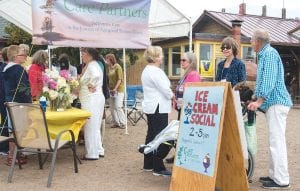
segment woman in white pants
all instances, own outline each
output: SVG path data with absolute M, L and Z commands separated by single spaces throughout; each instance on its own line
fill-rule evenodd
M 85 48 L 81 50 L 82 52 L 82 59 L 85 64 L 79 81 L 80 85 L 79 100 L 80 98 L 82 109 L 88 110 L 92 114 L 90 118 L 87 122 L 84 127 L 85 149 L 85 156 L 81 159 L 86 160 L 96 160 L 104 156 L 104 150 L 101 139 L 101 135 L 100 131 L 102 118 L 104 110 L 105 99 L 102 91 L 103 79 L 103 73 L 97 61 L 99 55 L 97 50 L 93 48 Z
M 121 67 L 117 62 L 115 56 L 112 54 L 107 54 L 105 57 L 106 64 L 108 65 L 109 91 L 110 89 L 110 101 L 109 99 L 110 108 L 113 118 L 114 123 L 112 127 L 113 128 L 125 128 L 125 115 L 123 109 L 124 89 L 123 72 Z

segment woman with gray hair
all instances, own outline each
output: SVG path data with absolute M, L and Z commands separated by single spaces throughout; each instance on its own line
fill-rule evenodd
M 30 56 L 29 57 L 30 49 L 29 45 L 25 44 L 19 44 L 20 49 L 25 52 L 23 53 L 26 55 L 26 59 L 24 63 L 21 64 L 26 71 L 28 72 L 29 69 L 32 63 L 32 60 Z
M 170 87 L 171 84 L 168 78 L 164 72 L 160 67 L 162 63 L 163 59 L 163 55 L 162 48 L 158 46 L 149 46 L 144 53 L 144 57 L 148 64 L 145 68 L 142 73 L 141 79 L 143 88 L 144 95 L 144 99 L 142 103 L 144 112 L 147 116 L 148 129 L 145 144 L 146 144 L 153 140 L 157 134 L 159 134 L 168 124 L 168 113 L 170 113 L 172 109 L 171 105 L 174 95 Z M 170 176 L 171 172 L 166 169 L 164 165 L 163 160 L 169 152 L 172 146 L 165 144 L 161 144 L 155 153 L 151 153 L 144 155 L 144 171 L 153 171 L 153 175 L 158 176 Z
M 199 72 L 197 70 L 197 58 L 195 54 L 191 52 L 186 52 L 180 60 L 181 66 L 183 70 L 184 68 L 184 74 L 182 78 L 178 83 L 175 94 L 176 100 L 175 108 L 178 112 L 178 121 L 180 118 L 180 114 L 182 102 L 183 95 L 185 84 L 189 82 L 200 82 L 201 80 Z
M 201 80 L 201 78 L 199 73 L 197 70 L 197 58 L 194 52 L 185 52 L 180 60 L 181 66 L 184 71 L 183 77 L 179 81 L 177 87 L 176 85 L 175 98 L 175 103 L 173 104 L 175 108 L 178 112 L 178 120 L 180 120 L 181 109 L 182 105 L 183 94 L 186 83 L 191 82 L 200 82 Z M 167 158 L 166 161 L 168 163 L 173 163 L 174 161 L 174 155 L 173 157 Z
M 32 64 L 29 69 L 28 73 L 31 90 L 31 92 L 33 100 L 37 100 L 37 99 L 42 92 L 43 86 L 42 73 L 44 72 L 48 62 L 48 53 L 44 50 L 39 50 L 33 55 L 32 60 Z

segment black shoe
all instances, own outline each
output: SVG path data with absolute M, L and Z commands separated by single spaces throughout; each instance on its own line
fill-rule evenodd
M 104 158 L 104 155 L 101 155 L 100 153 L 99 158 Z
M 159 172 L 154 171 L 153 174 L 153 175 L 158 176 L 170 177 L 171 176 L 171 172 L 167 170 L 163 170 L 161 171 L 157 171 Z
M 262 186 L 263 188 L 268 189 L 283 189 L 281 190 L 285 189 L 289 189 L 290 187 L 289 183 L 288 185 L 279 185 L 273 181 L 267 181 L 269 182 L 264 182 Z
M 174 156 L 166 159 L 166 163 L 170 164 L 174 163 L 175 156 L 174 158 Z
M 144 154 L 144 150 L 146 147 L 147 146 L 143 144 L 138 147 L 138 152 L 142 153 L 143 154 Z
M 261 183 L 273 181 L 270 177 L 260 177 L 259 179 L 259 183 L 260 181 Z

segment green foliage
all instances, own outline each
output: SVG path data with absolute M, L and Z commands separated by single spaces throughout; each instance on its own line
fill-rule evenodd
M 4 29 L 7 34 L 8 34 L 7 39 L 8 37 L 8 44 L 23 44 L 21 43 L 27 44 L 31 44 L 32 40 L 32 36 L 28 33 L 22 29 L 12 23 L 9 23 Z
M 76 66 L 78 66 L 80 63 L 80 55 L 79 48 L 69 47 L 59 47 L 52 50 L 51 49 L 52 64 L 58 63 L 57 62 L 57 61 L 60 55 L 64 53 L 66 53 L 69 57 L 71 65 Z
M 104 58 L 105 56 L 105 55 L 110 53 L 114 54 L 116 58 L 118 63 L 123 67 L 123 49 L 109 49 L 101 48 L 103 49 L 98 49 L 100 53 Z M 136 61 L 138 58 L 139 57 L 135 54 L 135 50 L 133 49 L 126 49 L 126 55 L 130 56 L 129 57 L 129 63 L 126 63 L 126 65 L 127 67 L 131 65 L 134 65 Z
M 58 47 L 60 48 L 56 48 L 51 51 L 51 55 L 55 55 L 52 57 L 54 57 L 53 62 L 55 63 L 59 57 L 60 54 L 65 53 L 68 55 L 69 55 L 71 64 L 75 66 L 78 66 L 80 62 L 80 55 L 79 48 L 69 47 Z M 100 48 L 96 49 L 98 50 L 101 56 L 105 57 L 105 55 L 110 53 L 114 54 L 116 58 L 118 63 L 122 66 L 123 66 L 123 60 L 122 62 L 123 56 L 123 49 L 113 49 Z M 135 64 L 135 63 L 138 58 L 133 49 L 126 49 L 126 53 L 129 57 L 129 62 L 131 63 L 126 63 L 126 64 L 128 68 L 129 64 L 131 65 Z

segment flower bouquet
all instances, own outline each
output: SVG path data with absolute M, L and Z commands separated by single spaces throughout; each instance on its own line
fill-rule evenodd
M 43 85 L 44 85 L 42 94 L 39 96 L 45 96 L 49 102 L 50 108 L 50 110 L 55 111 L 64 111 L 64 109 L 69 108 L 70 108 L 74 98 L 71 93 L 73 89 L 77 88 L 79 85 L 78 81 L 76 79 L 72 78 L 68 70 L 62 70 L 59 72 L 55 70 L 52 70 L 46 69 L 45 72 L 42 77 L 43 81 Z

